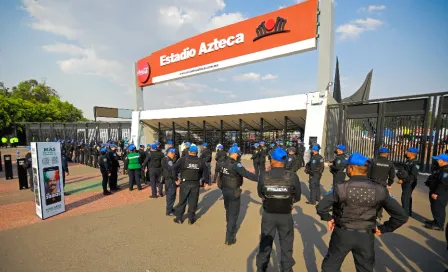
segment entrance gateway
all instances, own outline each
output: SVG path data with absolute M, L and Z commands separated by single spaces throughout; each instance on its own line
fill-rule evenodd
M 334 38 L 333 5 L 332 0 L 308 0 L 308 1 L 200 34 L 155 52 L 134 63 L 135 101 L 132 117 L 131 139 L 137 146 L 150 136 L 143 132 L 143 127 L 148 126 L 161 132 L 163 127 L 172 131 L 172 137 L 176 138 L 176 126 L 188 130 L 188 141 L 191 126 L 203 128 L 205 139 L 207 127 L 220 132 L 222 142 L 223 130 L 239 130 L 240 141 L 243 128 L 252 128 L 260 133 L 257 140 L 263 139 L 266 124 L 274 129 L 284 130 L 283 136 L 286 140 L 288 126 L 295 125 L 301 133 L 306 147 L 315 142 L 323 146 L 325 134 L 326 107 L 330 98 L 334 53 Z M 317 88 L 312 92 L 305 94 L 225 104 L 163 110 L 144 110 L 143 89 L 144 87 L 223 69 L 317 49 L 319 39 L 318 74 Z

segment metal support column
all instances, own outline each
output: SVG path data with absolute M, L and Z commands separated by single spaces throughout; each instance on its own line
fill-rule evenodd
M 241 150 L 242 147 L 242 123 L 243 123 L 242 119 L 239 119 L 239 142 L 238 144 Z
M 206 126 L 206 122 L 204 119 L 203 122 L 203 134 L 204 134 L 203 138 L 203 142 L 207 142 Z
M 434 139 L 433 156 L 437 156 L 439 152 L 438 149 L 440 139 L 440 132 L 442 123 L 443 113 L 443 107 L 444 97 L 440 95 L 439 100 L 438 113 L 436 123 L 436 127 Z
M 84 139 L 84 143 L 88 143 L 87 138 L 88 140 L 88 125 L 89 124 L 85 123 L 85 128 Z
M 122 123 L 119 123 L 118 126 L 118 136 L 119 140 L 122 140 L 123 139 L 122 134 Z
M 260 134 L 259 141 L 264 141 L 264 118 L 260 118 Z
M 220 142 L 223 146 L 224 144 L 224 137 L 223 120 L 220 120 Z
M 63 127 L 63 139 L 66 140 L 67 139 L 66 134 L 66 125 L 64 122 Z
M 428 150 L 429 152 L 429 149 L 427 149 L 426 141 L 422 141 L 420 148 L 421 149 L 420 154 L 420 167 L 422 168 L 423 172 L 429 172 L 430 170 L 428 166 L 429 166 L 429 164 L 425 164 L 425 155 Z M 426 101 L 425 109 L 424 122 L 424 126 L 423 130 L 422 135 L 426 134 L 428 130 L 430 114 L 431 114 L 430 110 L 431 106 L 431 99 L 429 96 Z
M 286 116 L 284 116 L 284 129 L 283 140 L 286 146 L 287 136 L 287 131 L 288 127 L 287 125 L 288 117 Z
M 45 141 L 46 139 L 45 140 L 43 139 L 42 130 L 42 125 L 43 124 L 39 123 L 39 140 L 37 141 Z
M 162 132 L 161 128 L 161 124 L 162 123 L 158 122 L 158 140 L 156 141 L 161 142 L 162 138 L 161 136 Z
M 187 141 L 190 142 L 190 134 L 191 136 L 190 131 L 190 121 L 187 121 Z
M 173 145 L 177 150 L 176 141 L 176 133 L 175 126 L 175 122 L 172 122 L 172 137 Z
M 50 138 L 55 138 L 54 129 L 53 124 L 48 125 L 50 126 Z
M 111 134 L 111 127 L 110 123 L 108 123 L 107 134 L 108 134 L 108 138 L 112 140 L 113 140 Z M 99 130 L 99 125 L 98 127 L 98 132 Z

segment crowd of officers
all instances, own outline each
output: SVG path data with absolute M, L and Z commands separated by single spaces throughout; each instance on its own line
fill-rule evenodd
M 159 142 L 138 148 L 133 144 L 126 144 L 122 149 L 121 158 L 117 153 L 117 146 L 113 143 L 87 144 L 61 141 L 61 145 L 69 160 L 100 168 L 103 179 L 103 188 L 105 196 L 112 193 L 106 189 L 109 182 L 110 191 L 118 190 L 117 177 L 120 159 L 124 160 L 124 171 L 129 177 L 129 190 L 133 190 L 135 184 L 138 190 L 142 190 L 142 183 L 149 183 L 151 187 L 151 198 L 166 197 L 166 215 L 174 217 L 173 222 L 183 224 L 185 211 L 188 204 L 187 217 L 189 224 L 194 224 L 200 188 L 216 183 L 222 191 L 226 213 L 226 226 L 225 245 L 232 245 L 236 243 L 236 224 L 239 216 L 243 178 L 257 182 L 257 192 L 263 203 L 263 212 L 261 222 L 261 236 L 258 253 L 256 260 L 258 271 L 266 271 L 276 233 L 278 233 L 280 242 L 282 271 L 291 271 L 295 263 L 293 257 L 294 223 L 291 215 L 293 204 L 301 200 L 301 188 L 297 171 L 304 166 L 309 178 L 310 196 L 306 204 L 316 205 L 317 214 L 328 223 L 328 228 L 332 233 L 328 251 L 322 265 L 322 271 L 339 271 L 346 255 L 352 251 L 357 271 L 373 271 L 375 262 L 374 245 L 374 237 L 393 231 L 405 224 L 412 213 L 412 193 L 416 185 L 419 172 L 418 149 L 412 147 L 405 152 L 406 162 L 403 168 L 396 170 L 393 163 L 388 160 L 389 149 L 383 147 L 378 150 L 379 156 L 373 159 L 369 159 L 361 154 L 353 152 L 348 158 L 345 145 L 338 145 L 335 149 L 335 159 L 327 165 L 334 178 L 331 190 L 322 198 L 320 190 L 320 182 L 324 168 L 324 159 L 319 153 L 321 147 L 317 144 L 310 147 L 310 161 L 305 166 L 304 159 L 305 148 L 299 140 L 287 147 L 280 141 L 267 147 L 263 141 L 254 145 L 252 157 L 255 173 L 247 171 L 241 163 L 241 152 L 236 142 L 226 153 L 222 145 L 218 145 L 215 155 L 216 166 L 213 179 L 211 173 L 212 152 L 206 143 L 202 143 L 199 157 L 199 148 L 195 144 L 185 143 L 186 148 L 180 154 L 169 140 L 164 153 Z M 431 209 L 434 219 L 426 222 L 426 228 L 442 231 L 445 221 L 445 210 L 448 200 L 448 153 L 433 157 L 438 164 L 433 173 L 425 183 L 430 189 L 430 197 Z M 389 192 L 396 176 L 402 188 L 401 206 Z M 376 220 L 382 217 L 383 208 L 391 217 L 380 225 Z M 265 164 L 267 156 L 270 162 L 270 170 L 266 171 Z M 179 187 L 179 199 L 175 207 L 177 187 Z
M 9 140 L 8 137 L 3 136 L 2 138 L 1 136 L 0 146 L 1 148 L 16 147 L 19 142 L 19 139 L 16 137 L 9 137 Z

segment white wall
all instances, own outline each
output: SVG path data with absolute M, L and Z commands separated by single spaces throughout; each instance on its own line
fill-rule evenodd
M 323 141 L 326 110 L 327 104 L 327 100 L 328 92 L 325 92 L 325 97 L 320 97 L 318 92 L 308 93 L 307 110 L 307 114 L 305 126 L 304 145 L 306 147 L 305 160 L 307 163 L 309 160 L 309 137 L 317 137 L 317 142 L 321 147 L 324 151 L 324 146 Z

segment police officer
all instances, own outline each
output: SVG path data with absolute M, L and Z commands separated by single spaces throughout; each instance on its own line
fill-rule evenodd
M 116 153 L 116 146 L 113 144 L 110 145 L 111 150 L 108 154 L 109 158 L 111 162 L 110 175 L 109 185 L 112 191 L 116 191 L 120 189 L 117 183 L 118 183 L 118 171 L 120 166 L 119 165 L 118 155 Z
M 176 178 L 173 174 L 173 166 L 175 162 L 175 156 L 176 151 L 173 147 L 167 150 L 167 155 L 163 158 L 162 162 L 163 172 L 163 176 L 165 181 L 166 203 L 166 216 L 174 216 L 174 205 L 176 197 L 176 192 L 177 186 L 175 182 Z
M 220 167 L 225 160 L 227 156 L 227 153 L 223 150 L 224 146 L 220 144 L 216 147 L 218 147 L 218 149 L 215 155 L 215 159 L 216 163 L 215 168 L 215 173 L 213 181 L 213 183 L 217 183 L 216 182 L 219 172 Z
M 259 252 L 256 257 L 257 271 L 266 271 L 269 261 L 273 242 L 277 231 L 278 232 L 281 250 L 281 267 L 282 271 L 291 271 L 295 263 L 293 257 L 294 223 L 291 213 L 293 203 L 300 201 L 301 193 L 300 181 L 296 173 L 289 171 L 284 168 L 287 160 L 287 153 L 281 148 L 277 148 L 272 152 L 271 167 L 271 171 L 263 173 L 260 177 L 257 190 L 259 195 L 263 202 L 263 211 L 261 225 L 261 237 L 259 247 Z
M 162 172 L 162 159 L 164 158 L 164 154 L 159 150 L 156 143 L 151 145 L 150 154 L 146 158 L 143 165 L 147 167 L 150 174 L 151 195 L 150 198 L 157 198 L 158 196 L 162 197 L 164 196 L 163 191 L 163 183 L 161 182 Z M 159 191 L 157 193 L 157 187 Z
M 212 154 L 209 148 L 208 147 L 208 143 L 204 142 L 202 145 L 202 150 L 200 158 L 202 159 L 206 168 L 203 174 L 202 180 L 201 187 L 204 187 L 206 183 L 209 186 L 211 186 L 211 166 Z
M 268 152 L 268 158 L 271 164 L 272 155 L 272 151 L 273 152 L 275 148 L 275 144 L 273 143 L 271 143 L 270 146 L 270 150 Z
M 94 159 L 94 154 L 96 150 L 95 146 L 94 145 L 93 141 L 92 141 L 89 146 L 90 155 L 89 156 L 88 164 L 90 167 L 94 167 L 93 161 Z
M 75 157 L 75 161 L 73 162 L 78 163 L 80 162 L 80 150 L 81 148 L 80 143 L 79 145 L 76 141 L 75 143 L 75 151 L 74 149 Z
M 126 155 L 126 168 L 128 169 L 129 183 L 129 191 L 132 191 L 133 189 L 134 184 L 136 184 L 139 191 L 142 190 L 141 184 L 140 180 L 141 166 L 143 162 L 141 157 L 139 153 L 135 149 L 135 145 L 131 144 L 128 149 L 132 152 Z
M 346 167 L 343 162 L 344 161 L 346 160 L 346 156 L 344 152 L 345 152 L 346 148 L 344 145 L 341 144 L 336 147 L 335 153 L 336 155 L 333 161 L 334 162 L 329 163 L 329 169 L 333 176 L 333 186 L 334 188 L 337 184 L 342 183 L 345 181 L 346 171 Z
M 190 149 L 191 144 L 190 142 L 186 142 L 185 144 L 185 148 L 182 150 L 181 157 L 187 156 L 189 152 L 189 147 Z
M 322 268 L 322 272 L 340 271 L 343 260 L 348 253 L 352 252 L 355 262 L 356 271 L 373 271 L 375 263 L 374 237 L 388 232 L 392 232 L 407 222 L 408 217 L 403 209 L 396 200 L 391 197 L 385 187 L 372 181 L 367 177 L 369 161 L 366 157 L 358 153 L 354 153 L 348 158 L 347 174 L 350 178 L 347 182 L 336 185 L 333 190 L 328 193 L 316 207 L 317 212 L 321 219 L 328 222 L 328 228 L 332 233 L 330 242 L 328 252 L 323 261 Z M 376 222 L 377 213 L 382 207 L 390 214 L 391 218 L 382 225 L 378 226 Z M 333 215 L 329 214 L 331 209 L 333 209 Z
M 102 175 L 102 181 L 103 195 L 111 195 L 111 192 L 107 190 L 107 185 L 109 178 L 111 175 L 111 162 L 110 157 L 106 155 L 107 151 L 107 147 L 103 147 L 100 151 L 101 151 L 101 153 L 99 157 L 99 165 L 100 171 Z
M 94 168 L 98 168 L 98 160 L 100 153 L 100 147 L 99 145 L 95 145 L 94 147 L 93 160 L 93 166 Z
M 165 156 L 167 156 L 169 152 L 169 150 L 173 147 L 173 143 L 170 139 L 167 143 L 166 147 Z
M 446 206 L 448 202 L 448 154 L 441 154 L 432 158 L 437 161 L 438 169 L 432 174 L 430 179 L 426 183 L 429 187 L 429 195 L 431 210 L 434 220 L 426 221 L 425 228 L 443 231 L 445 222 L 446 214 Z M 447 236 L 448 234 L 448 226 L 446 230 Z M 448 241 L 448 235 L 446 240 Z
M 254 181 L 258 181 L 258 176 L 246 170 L 241 163 L 238 162 L 238 157 L 242 155 L 238 147 L 232 147 L 229 151 L 229 159 L 223 162 L 220 167 L 219 171 L 218 186 L 222 191 L 224 202 L 224 206 L 226 210 L 226 219 L 227 223 L 226 228 L 226 232 L 225 245 L 231 245 L 236 243 L 236 224 L 239 216 L 241 199 L 240 200 L 241 192 L 240 186 L 242 186 L 244 177 Z
M 148 162 L 150 158 L 151 148 L 151 144 L 147 144 L 146 152 L 144 149 L 144 145 L 140 145 L 139 153 L 141 158 L 145 161 Z M 150 176 L 149 167 L 148 169 L 147 166 L 147 164 L 144 164 L 141 169 L 141 183 L 149 184 L 150 180 Z M 146 174 L 145 173 L 145 169 L 146 167 L 147 169 Z
M 390 189 L 394 181 L 395 175 L 395 168 L 392 162 L 388 160 L 389 149 L 385 147 L 381 147 L 378 152 L 379 152 L 378 158 L 374 159 L 371 164 L 369 168 L 369 173 L 368 175 L 371 180 Z
M 62 170 L 63 186 L 65 189 L 65 185 L 66 175 L 67 177 L 69 175 L 68 160 L 67 154 L 67 150 L 63 149 L 62 151 L 61 149 L 61 162 Z M 70 193 L 64 191 L 64 195 L 70 195 Z
M 176 177 L 180 171 L 181 178 L 176 180 L 176 184 L 180 186 L 180 192 L 179 201 L 175 208 L 175 213 L 176 217 L 173 221 L 179 224 L 183 224 L 183 217 L 187 203 L 188 201 L 188 212 L 189 224 L 194 224 L 196 220 L 195 216 L 198 200 L 200 186 L 199 181 L 205 169 L 203 162 L 197 157 L 198 149 L 196 145 L 191 145 L 188 151 L 188 155 L 182 157 L 177 161 L 173 167 L 173 176 Z
M 264 141 L 260 141 L 259 146 L 260 144 L 259 148 L 260 152 L 259 157 L 259 171 L 260 171 L 258 175 L 262 174 L 261 173 L 266 171 L 266 166 L 265 168 L 266 161 L 266 157 L 268 153 L 267 146 L 266 148 L 265 143 Z
M 29 176 L 29 187 L 32 192 L 34 191 L 33 171 L 32 164 L 31 147 L 29 146 L 27 146 L 27 152 L 25 156 L 26 161 L 25 162 L 26 169 Z
M 398 182 L 402 187 L 402 191 L 401 202 L 403 207 L 409 216 L 412 216 L 412 193 L 415 188 L 417 184 L 417 179 L 419 171 L 420 166 L 417 160 L 418 149 L 411 146 L 406 153 L 407 160 L 403 169 L 401 169 L 397 172 L 397 176 L 400 180 Z
M 295 156 L 296 148 L 294 147 L 290 147 L 286 150 L 288 151 L 288 156 L 287 161 L 285 165 L 285 169 L 286 169 L 293 172 L 297 172 L 298 169 L 299 171 L 299 161 L 296 155 Z
M 315 205 L 317 200 L 318 203 L 321 197 L 320 188 L 320 182 L 324 168 L 324 161 L 323 157 L 319 153 L 320 148 L 318 145 L 314 145 L 311 149 L 312 155 L 310 159 L 305 168 L 305 173 L 309 174 L 309 181 L 310 199 L 305 203 Z
M 91 151 L 90 153 L 90 148 L 88 143 L 85 143 L 84 146 L 84 164 L 87 166 L 89 166 L 89 159 L 90 155 Z
M 304 160 L 305 148 L 301 140 L 299 138 L 298 140 L 297 145 L 296 149 L 297 147 L 296 153 L 298 157 L 299 161 L 299 165 L 300 167 L 304 167 Z
M 256 175 L 258 175 L 260 174 L 259 163 L 261 153 L 259 149 L 259 143 L 255 143 L 254 145 L 254 149 L 252 153 L 251 160 L 253 160 L 253 164 Z

